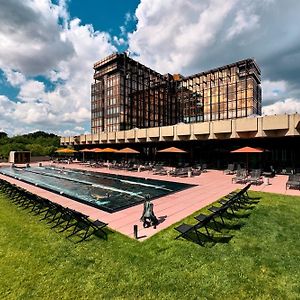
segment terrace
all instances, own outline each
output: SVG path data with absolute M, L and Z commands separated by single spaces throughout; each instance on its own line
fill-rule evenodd
M 98 219 L 109 224 L 110 228 L 132 238 L 134 237 L 134 225 L 138 225 L 138 233 L 139 241 L 142 241 L 152 236 L 158 232 L 187 217 L 199 210 L 206 207 L 222 197 L 236 189 L 242 188 L 245 185 L 239 184 L 233 184 L 232 179 L 233 175 L 224 175 L 222 171 L 215 170 L 211 170 L 198 176 L 190 178 L 171 177 L 167 176 L 155 175 L 148 171 L 138 172 L 133 172 L 121 170 L 114 170 L 103 167 L 96 170 L 102 173 L 131 176 L 150 179 L 161 180 L 193 185 L 193 186 L 187 189 L 158 198 L 153 201 L 154 205 L 154 211 L 159 221 L 159 225 L 155 228 L 143 228 L 140 218 L 143 210 L 143 204 L 139 204 L 113 213 L 110 213 L 57 194 L 34 185 L 29 184 L 0 174 L 0 179 L 4 179 L 25 189 L 33 193 L 57 203 L 65 207 L 73 209 L 91 217 L 94 220 Z M 263 185 L 252 186 L 250 190 L 257 191 L 289 195 L 300 196 L 300 191 L 295 189 L 286 189 L 287 175 L 278 175 L 270 180 L 270 185 Z M 67 164 L 63 167 L 78 170 L 92 171 L 89 167 L 77 164 Z

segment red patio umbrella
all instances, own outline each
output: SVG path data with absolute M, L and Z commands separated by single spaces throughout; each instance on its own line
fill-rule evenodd
M 264 152 L 264 150 L 260 148 L 255 148 L 247 146 L 245 147 L 244 147 L 231 151 L 231 153 L 260 153 Z
M 165 153 L 187 153 L 187 151 L 174 147 L 170 147 L 162 150 L 160 150 L 156 152 Z
M 246 167 L 248 171 L 248 154 L 251 153 L 260 153 L 264 152 L 264 149 L 259 148 L 255 148 L 247 146 L 245 147 L 244 147 L 231 151 L 231 153 L 246 153 L 247 156 L 246 161 Z
M 128 148 L 124 148 L 122 149 L 117 151 L 117 153 L 133 154 L 139 154 L 140 152 L 134 149 L 127 147 Z
M 92 152 L 97 153 L 102 152 L 103 149 L 99 148 L 94 148 L 89 151 Z
M 105 148 L 100 151 L 102 153 L 113 153 L 118 152 L 118 150 L 111 148 Z
M 176 147 L 170 147 L 162 150 L 156 151 L 159 153 L 174 153 L 175 157 L 177 156 L 177 153 L 180 157 L 180 154 L 185 154 L 188 152 L 186 151 Z M 172 155 L 169 155 L 169 165 L 171 165 L 171 160 L 172 162 L 171 157 Z
M 116 153 L 125 154 L 125 158 L 127 162 L 128 159 L 128 154 L 140 154 L 140 152 L 134 149 L 127 147 L 122 149 L 117 151 Z
M 90 149 L 84 148 L 86 149 L 82 149 L 78 151 L 83 153 L 83 158 L 82 158 L 84 163 L 85 159 L 85 153 L 88 152 L 94 152 Z

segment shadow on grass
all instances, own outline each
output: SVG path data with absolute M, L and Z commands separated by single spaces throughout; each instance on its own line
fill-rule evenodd
M 228 223 L 222 224 L 222 229 L 227 230 L 239 230 L 247 223 L 242 222 L 244 223 L 230 224 Z
M 207 247 L 210 248 L 214 246 L 219 243 L 224 243 L 222 244 L 229 243 L 229 242 L 233 237 L 233 235 L 226 235 L 218 236 L 212 235 L 208 236 L 208 235 L 198 231 L 197 234 L 195 232 L 191 232 L 188 234 L 181 237 L 186 240 L 197 244 L 203 247 Z

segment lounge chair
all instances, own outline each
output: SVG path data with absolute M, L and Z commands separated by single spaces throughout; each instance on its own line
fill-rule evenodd
M 235 183 L 246 183 L 247 181 L 247 171 L 244 169 L 239 169 L 241 170 L 237 170 L 236 176 L 232 178 L 232 182 Z
M 203 163 L 201 168 L 203 173 L 206 172 L 207 172 L 207 164 L 204 163 L 204 165 Z
M 167 175 L 168 173 L 166 169 L 162 166 L 157 166 L 153 168 L 153 175 Z
M 96 233 L 101 233 L 105 238 L 106 240 L 107 236 L 107 233 L 103 230 L 108 224 L 103 222 L 99 220 L 90 220 L 88 216 L 83 214 L 76 211 L 72 211 L 72 215 L 76 221 L 74 228 L 71 234 L 70 234 L 66 237 L 70 237 L 82 231 L 83 231 L 83 233 L 80 240 L 76 242 L 80 242 L 86 239 L 92 235 Z
M 207 215 L 201 213 L 201 214 L 198 215 L 194 217 L 205 229 L 208 237 L 211 237 L 211 235 L 209 231 L 208 230 L 207 225 L 212 221 L 213 221 L 218 231 L 218 227 L 213 214 Z
M 250 176 L 251 177 L 247 178 L 247 182 L 250 182 L 257 185 L 263 183 L 263 180 L 261 176 L 261 170 L 259 169 L 255 169 L 250 172 Z
M 202 244 L 200 238 L 199 233 L 197 230 L 197 224 L 195 225 L 191 225 L 184 223 L 183 223 L 178 226 L 174 228 L 174 229 L 180 233 L 175 239 L 177 239 L 181 237 L 184 237 L 189 239 L 193 241 L 195 240 L 191 237 L 192 232 L 193 234 L 194 232 L 197 238 L 197 242 L 200 244 Z
M 191 171 L 192 169 L 192 174 L 193 176 L 197 176 L 201 175 L 201 167 L 199 166 L 195 166 L 197 167 L 192 167 Z
M 286 189 L 290 188 L 299 189 L 300 189 L 300 175 L 289 175 L 288 181 L 287 181 L 286 185 Z
M 234 174 L 235 170 L 234 171 L 235 165 L 233 164 L 228 164 L 228 166 L 226 170 L 224 170 L 224 174 L 229 175 L 230 175 Z
M 206 226 L 210 220 L 210 218 L 208 215 L 206 219 L 205 217 L 196 224 L 195 225 L 191 225 L 184 223 L 183 223 L 176 227 L 174 229 L 180 233 L 175 239 L 182 237 L 189 239 L 194 242 L 196 241 L 192 235 L 194 233 L 197 239 L 197 241 L 196 242 L 201 245 L 203 244 L 201 241 L 200 237 L 200 233 L 198 230 L 203 227 L 205 227 L 205 228 L 208 233 Z M 209 238 L 210 236 L 208 232 Z
M 182 168 L 176 168 L 173 172 L 172 170 L 169 174 L 172 176 L 179 177 L 186 177 L 188 176 L 188 172 L 192 171 L 191 170 L 190 168 L 186 167 Z

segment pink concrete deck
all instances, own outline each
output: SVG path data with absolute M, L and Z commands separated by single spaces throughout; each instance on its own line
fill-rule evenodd
M 244 185 L 236 184 L 232 184 L 230 175 L 224 175 L 222 171 L 210 170 L 206 173 L 202 173 L 200 176 L 189 178 L 176 178 L 165 176 L 154 175 L 147 171 L 137 173 L 120 170 L 110 170 L 106 168 L 92 168 L 77 164 L 66 165 L 62 163 L 57 166 L 106 173 L 125 175 L 145 178 L 166 180 L 183 183 L 195 184 L 196 186 L 179 192 L 162 197 L 153 201 L 155 214 L 160 221 L 156 229 L 150 228 L 143 228 L 142 224 L 139 219 L 143 210 L 142 204 L 116 212 L 111 214 L 95 208 L 45 190 L 41 188 L 1 175 L 1 178 L 18 185 L 38 195 L 46 198 L 52 201 L 81 212 L 89 216 L 93 219 L 99 219 L 104 222 L 108 223 L 110 228 L 128 236 L 133 238 L 133 225 L 138 224 L 138 230 L 139 240 L 143 240 L 152 236 L 156 233 L 183 219 L 198 210 L 214 202 L 218 199 L 234 190 L 242 187 Z M 278 175 L 274 178 L 270 179 L 270 185 L 253 186 L 251 190 L 300 196 L 300 190 L 285 190 L 285 184 L 288 176 Z

